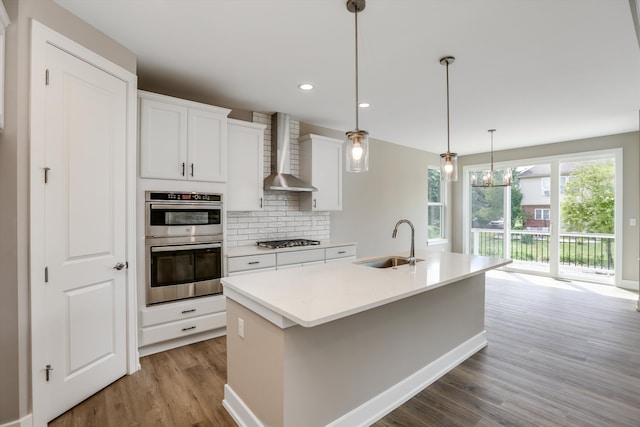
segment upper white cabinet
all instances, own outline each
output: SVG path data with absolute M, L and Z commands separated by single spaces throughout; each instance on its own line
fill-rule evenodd
M 319 189 L 315 192 L 300 193 L 300 206 L 302 210 L 315 211 L 337 211 L 342 210 L 342 166 L 343 162 L 342 145 L 343 141 L 337 139 L 311 134 L 299 137 L 300 151 L 300 178 Z
M 152 178 L 214 182 L 225 182 L 227 178 L 227 116 L 231 110 L 143 91 L 139 91 L 140 109 L 140 177 L 145 178 Z
M 5 70 L 5 39 L 6 27 L 11 23 L 2 1 L 0 1 L 0 129 L 4 129 L 4 117 L 5 113 L 4 102 L 4 92 Z
M 262 210 L 263 200 L 264 159 L 263 155 L 264 147 L 264 132 L 267 125 L 256 123 L 228 119 L 227 125 L 228 139 L 227 149 L 228 155 L 227 195 L 226 200 L 227 209 L 231 211 L 255 211 Z

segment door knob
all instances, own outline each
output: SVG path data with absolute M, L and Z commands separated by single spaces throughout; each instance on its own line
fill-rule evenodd
M 118 262 L 113 268 L 117 270 L 121 270 L 126 267 L 126 264 L 122 262 Z

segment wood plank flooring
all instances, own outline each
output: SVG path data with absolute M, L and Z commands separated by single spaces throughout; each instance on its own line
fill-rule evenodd
M 492 272 L 487 275 L 486 310 L 486 327 L 489 345 L 426 389 L 376 423 L 375 427 L 405 426 L 410 427 L 443 426 L 640 426 L 640 313 L 634 310 L 638 295 L 609 287 L 500 272 Z M 92 426 L 236 426 L 221 404 L 226 376 L 226 341 L 223 337 L 141 358 L 142 370 L 130 376 L 126 376 L 51 422 L 51 427 Z

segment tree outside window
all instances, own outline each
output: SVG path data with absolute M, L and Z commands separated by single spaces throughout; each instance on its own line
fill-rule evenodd
M 440 168 L 428 168 L 428 219 L 427 223 L 428 227 L 428 239 L 444 239 L 444 205 L 443 186 L 441 176 Z

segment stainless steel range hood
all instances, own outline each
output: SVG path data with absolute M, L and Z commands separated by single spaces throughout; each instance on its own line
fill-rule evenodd
M 290 119 L 289 115 L 282 113 L 274 113 L 272 116 L 272 133 L 271 138 L 272 142 L 271 155 L 271 173 L 264 181 L 264 189 L 269 190 L 310 192 L 318 189 L 296 177 L 290 174 L 290 129 L 289 127 Z

